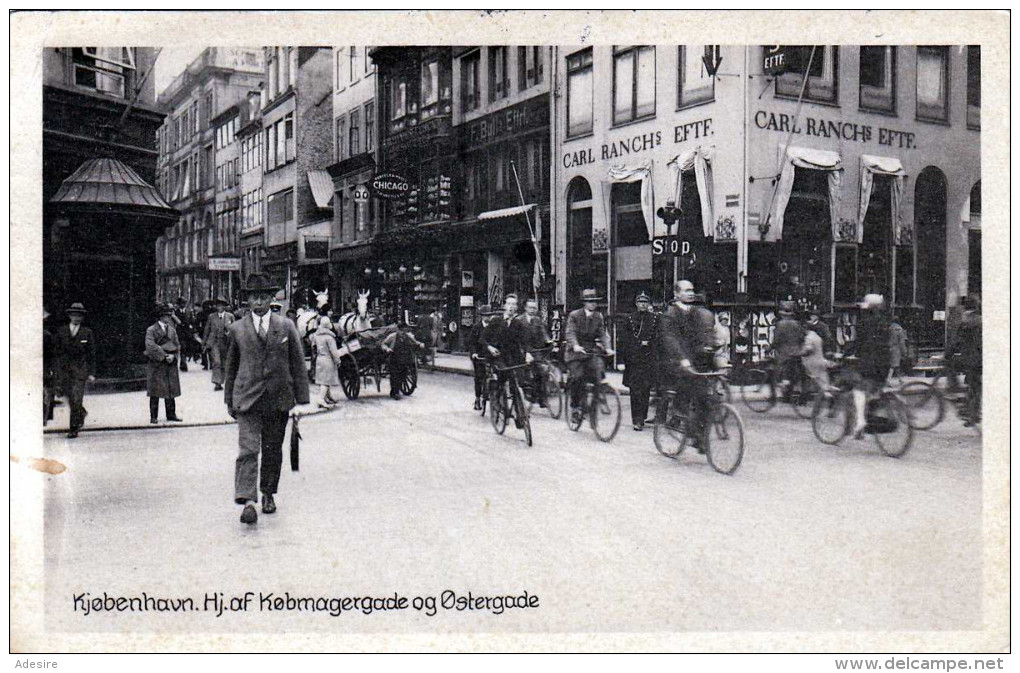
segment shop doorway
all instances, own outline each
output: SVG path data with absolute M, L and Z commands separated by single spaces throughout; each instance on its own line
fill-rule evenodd
M 613 184 L 611 188 L 612 234 L 610 239 L 613 257 L 613 293 L 610 313 L 628 313 L 633 310 L 635 298 L 641 291 L 648 291 L 652 276 L 652 266 L 650 242 L 641 204 L 641 182 Z
M 792 298 L 804 304 L 828 310 L 828 299 L 830 295 L 831 217 L 827 171 L 796 168 L 794 182 L 784 218 L 782 238 L 779 242 L 777 281 L 774 286 L 777 293 L 776 299 Z
M 945 346 L 946 304 L 946 231 L 947 181 L 942 171 L 930 165 L 921 172 L 915 184 L 914 199 L 914 229 L 917 241 L 917 268 L 925 270 L 917 278 L 917 301 L 921 308 L 917 329 L 917 341 L 919 346 L 941 348 Z
M 981 182 L 977 181 L 971 191 L 969 203 L 970 225 L 968 232 L 968 294 L 981 294 L 982 278 L 981 229 Z
M 593 253 L 592 237 L 593 229 L 592 223 L 593 209 L 592 193 L 589 183 L 584 178 L 576 177 L 569 184 L 567 192 L 567 288 L 565 305 L 568 311 L 580 307 L 581 292 L 586 288 L 594 288 L 604 297 L 607 286 L 607 253 Z
M 859 285 L 861 294 L 879 294 L 886 298 L 887 302 L 892 301 L 891 285 L 892 255 L 891 176 L 876 175 L 873 179 L 872 192 L 864 223 L 863 239 L 859 254 Z

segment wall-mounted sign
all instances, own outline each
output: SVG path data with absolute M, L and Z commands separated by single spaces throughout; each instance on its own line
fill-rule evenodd
M 663 131 L 651 131 L 602 144 L 597 154 L 593 148 L 582 148 L 562 155 L 561 161 L 564 168 L 572 168 L 595 163 L 597 160 L 610 161 L 659 148 L 663 141 Z M 713 118 L 707 118 L 677 125 L 673 128 L 673 143 L 678 144 L 696 141 L 702 141 L 710 136 L 714 136 Z
M 391 173 L 384 173 L 373 178 L 370 184 L 372 192 L 379 198 L 390 200 L 402 198 L 408 194 L 410 190 L 410 185 L 406 178 L 399 175 Z
M 369 190 L 367 186 L 363 184 L 359 184 L 354 187 L 353 192 L 353 199 L 355 203 L 366 203 L 369 198 Z
M 795 47 L 787 45 L 768 45 L 762 47 L 762 62 L 763 70 L 765 74 L 772 77 L 777 76 L 796 68 L 799 64 L 799 59 L 802 47 Z
M 241 265 L 241 260 L 237 257 L 208 257 L 208 270 L 213 271 L 240 271 Z
M 547 127 L 549 123 L 549 105 L 548 94 L 542 95 L 491 114 L 484 116 L 460 126 L 458 133 L 462 148 L 471 148 L 483 146 L 496 141 L 502 140 L 526 131 Z
M 852 142 L 867 143 L 875 142 L 879 145 L 904 149 L 917 149 L 915 133 L 839 120 L 829 120 L 819 117 L 807 117 L 800 119 L 791 114 L 758 110 L 754 116 L 754 124 L 758 129 Z

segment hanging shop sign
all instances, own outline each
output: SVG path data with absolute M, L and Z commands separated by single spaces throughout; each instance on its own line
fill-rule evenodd
M 385 173 L 374 177 L 370 183 L 372 191 L 376 197 L 388 200 L 392 200 L 405 197 L 410 191 L 411 187 L 407 179 L 399 175 L 392 173 Z
M 768 76 L 774 77 L 793 70 L 803 69 L 802 59 L 805 47 L 785 45 L 767 45 L 762 47 L 762 65 L 764 73 Z M 806 48 L 810 51 L 810 47 Z
M 240 271 L 241 267 L 241 262 L 239 257 L 208 257 L 208 270 L 213 271 Z
M 369 198 L 369 189 L 366 185 L 361 184 L 354 186 L 353 193 L 353 199 L 355 203 L 366 203 Z

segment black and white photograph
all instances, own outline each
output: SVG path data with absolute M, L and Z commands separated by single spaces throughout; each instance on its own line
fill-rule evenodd
M 426 11 L 14 13 L 12 111 L 32 132 L 11 135 L 11 652 L 515 651 L 1009 653 L 1009 396 L 1008 15 L 997 12 Z

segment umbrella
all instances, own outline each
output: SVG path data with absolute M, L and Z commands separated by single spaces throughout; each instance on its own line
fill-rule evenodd
M 299 416 L 295 415 L 292 420 L 290 444 L 290 455 L 291 471 L 299 471 L 299 447 L 301 436 L 299 428 Z

